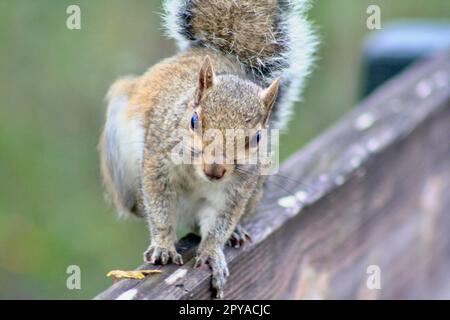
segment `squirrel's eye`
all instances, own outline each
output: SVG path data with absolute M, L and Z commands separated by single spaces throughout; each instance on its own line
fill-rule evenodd
M 256 143 L 258 144 L 261 139 L 261 132 L 259 129 L 256 134 Z
M 198 116 L 197 112 L 195 112 L 192 117 L 191 120 L 191 129 L 194 130 L 197 124 L 199 119 Z

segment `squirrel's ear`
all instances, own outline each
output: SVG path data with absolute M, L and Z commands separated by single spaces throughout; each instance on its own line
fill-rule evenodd
M 215 76 L 211 60 L 209 56 L 206 56 L 204 60 L 201 68 L 199 74 L 199 80 L 197 93 L 196 98 L 196 103 L 199 103 L 205 91 L 213 86 L 215 80 Z
M 260 97 L 263 102 L 266 109 L 266 115 L 265 120 L 267 123 L 267 121 L 270 116 L 271 112 L 276 100 L 278 94 L 280 81 L 279 77 L 272 82 L 270 86 L 262 91 L 261 90 Z

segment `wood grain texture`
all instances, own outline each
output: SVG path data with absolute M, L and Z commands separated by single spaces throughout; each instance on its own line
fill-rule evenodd
M 345 299 L 450 298 L 450 54 L 446 53 L 415 66 L 380 89 L 335 125 L 282 165 L 279 174 L 269 178 L 264 198 L 259 206 L 258 213 L 246 225 L 253 237 L 253 242 L 240 249 L 226 248 L 226 254 L 231 274 L 225 289 L 225 299 L 291 299 L 326 298 Z M 123 280 L 98 295 L 97 299 L 209 299 L 210 273 L 203 270 L 192 269 L 194 252 L 199 238 L 190 236 L 180 241 L 179 246 L 186 264 L 180 267 L 172 265 L 162 267 L 163 273 L 149 277 L 145 281 Z M 369 265 L 377 265 L 381 271 L 381 290 L 369 290 L 366 285 Z

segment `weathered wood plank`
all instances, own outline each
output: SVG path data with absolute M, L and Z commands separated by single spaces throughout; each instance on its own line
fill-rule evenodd
M 367 298 L 450 298 L 450 217 L 450 53 L 446 53 L 427 62 L 414 67 L 379 90 L 335 125 L 282 165 L 279 175 L 271 177 L 267 183 L 265 196 L 256 215 L 246 224 L 253 237 L 253 242 L 241 249 L 225 249 L 231 273 L 225 292 L 225 298 L 236 299 Z M 191 236 L 182 240 L 180 244 L 186 264 L 182 266 L 164 266 L 162 274 L 152 276 L 143 281 L 124 280 L 98 295 L 96 299 L 209 299 L 209 272 L 192 268 L 197 238 Z M 377 265 L 381 271 L 381 290 L 368 290 L 366 268 L 371 265 Z

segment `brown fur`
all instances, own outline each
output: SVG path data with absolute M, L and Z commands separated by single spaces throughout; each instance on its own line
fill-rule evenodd
M 256 69 L 264 66 L 264 62 L 269 60 L 278 55 L 284 50 L 283 45 L 285 34 L 276 20 L 278 10 L 277 1 L 269 0 L 248 0 L 234 1 L 224 0 L 220 1 L 214 0 L 205 1 L 205 0 L 198 1 L 194 0 L 192 4 L 191 15 L 192 15 L 190 32 L 203 42 L 212 44 L 221 51 L 227 53 L 232 56 L 239 57 L 239 61 L 244 64 Z M 198 5 L 194 4 L 199 1 Z M 259 30 L 264 32 L 257 32 Z

